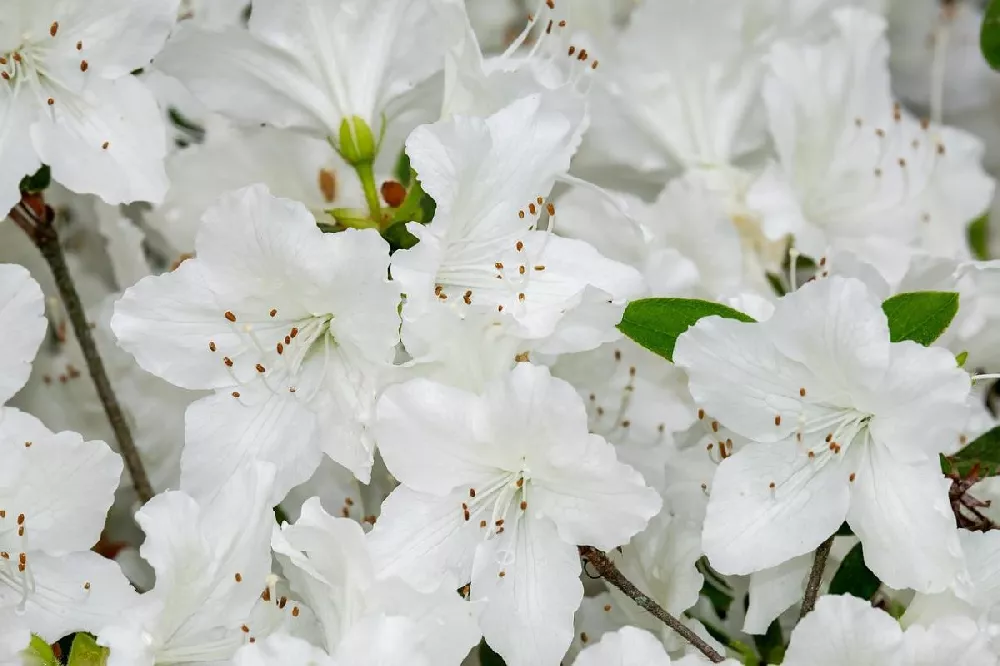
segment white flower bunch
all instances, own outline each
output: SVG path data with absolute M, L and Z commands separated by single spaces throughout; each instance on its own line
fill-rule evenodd
M 0 666 L 698 666 L 1000 666 L 1000 504 L 1000 400 L 1000 244 L 992 241 L 995 180 L 1000 161 L 1000 0 L 5 0 L 0 12 L 0 585 Z

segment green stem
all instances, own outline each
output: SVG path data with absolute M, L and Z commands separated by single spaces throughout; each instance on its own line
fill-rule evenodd
M 380 197 L 374 174 L 373 163 L 369 162 L 361 162 L 354 165 L 354 167 L 363 187 L 366 201 L 371 219 L 375 222 L 378 228 L 382 230 L 383 221 L 380 203 Z

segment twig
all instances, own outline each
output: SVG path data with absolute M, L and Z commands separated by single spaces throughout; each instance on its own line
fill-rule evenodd
M 130 474 L 138 498 L 144 503 L 152 498 L 154 494 L 128 424 L 107 374 L 85 314 L 84 308 L 64 256 L 51 210 L 39 200 L 27 201 L 11 210 L 10 215 L 13 221 L 25 231 L 39 249 L 50 269 L 83 354 L 98 395 L 119 445 L 119 449 Z
M 642 592 L 622 574 L 615 564 L 601 550 L 588 546 L 580 546 L 579 550 L 581 555 L 604 579 L 617 588 L 636 603 L 679 634 L 714 663 L 721 663 L 725 661 L 724 657 L 715 650 L 706 642 L 678 619 L 669 613 L 653 600 Z
M 810 572 L 803 601 L 801 606 L 800 619 L 814 609 L 818 596 L 823 574 L 828 557 L 832 548 L 835 535 L 832 535 L 817 548 L 812 568 Z

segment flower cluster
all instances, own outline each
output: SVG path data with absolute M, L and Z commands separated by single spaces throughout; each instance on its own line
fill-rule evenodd
M 0 403 L 0 664 L 292 666 L 692 666 L 709 663 L 802 666 L 1000 666 L 1000 448 L 993 381 L 1000 376 L 1000 264 L 988 234 L 1000 145 L 1000 77 L 988 67 L 1000 3 L 914 0 L 9 0 L 0 24 Z

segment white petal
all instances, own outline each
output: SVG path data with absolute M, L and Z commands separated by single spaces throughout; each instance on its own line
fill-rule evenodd
M 466 494 L 470 488 L 485 487 L 489 481 L 500 475 L 501 458 L 495 454 L 492 442 L 482 440 L 477 420 L 481 418 L 478 397 L 467 392 L 423 379 L 416 379 L 387 388 L 377 403 L 375 433 L 383 458 L 391 473 L 405 485 L 420 492 L 443 495 L 455 489 Z
M 806 583 L 814 558 L 811 553 L 796 557 L 775 567 L 751 574 L 749 586 L 749 605 L 747 609 L 743 627 L 745 633 L 764 635 L 773 621 L 794 604 L 802 599 L 805 591 Z
M 960 578 L 955 589 L 956 595 L 982 609 L 994 606 L 1000 599 L 1000 531 L 980 532 L 973 532 L 962 530 L 959 535 L 969 575 L 968 579 Z
M 528 511 L 548 518 L 554 522 L 562 539 L 569 543 L 592 545 L 605 550 L 621 545 L 645 527 L 649 520 L 659 512 L 663 502 L 658 494 L 646 485 L 641 475 L 632 468 L 618 461 L 614 447 L 598 435 L 590 435 L 573 446 L 551 454 L 549 460 L 551 467 L 531 470 L 537 476 L 528 492 Z
M 929 627 L 917 626 L 910 627 L 904 634 L 904 640 L 912 654 L 914 666 L 951 666 L 958 663 L 964 666 L 996 666 L 998 658 L 995 648 L 990 644 L 993 639 L 989 630 L 981 629 L 974 619 L 959 616 L 941 619 Z
M 5 511 L 6 530 L 0 538 L 6 552 L 23 552 L 25 542 L 34 551 L 43 551 L 53 555 L 89 549 L 96 543 L 104 526 L 107 510 L 111 506 L 123 467 L 121 459 L 102 441 L 85 442 L 79 434 L 71 432 L 53 434 L 36 419 L 13 408 L 1 408 L 0 413 L 0 446 L 5 452 L 5 464 L 0 473 L 0 505 Z M 22 513 L 25 540 L 18 536 L 15 525 Z
M 256 390 L 242 389 L 238 398 L 223 392 L 200 399 L 189 406 L 185 414 L 185 446 L 181 458 L 181 489 L 199 500 L 210 498 L 219 488 L 219 479 L 227 479 L 239 469 L 252 466 L 256 460 L 276 465 L 277 474 L 274 486 L 276 502 L 289 490 L 309 478 L 319 464 L 321 453 L 315 438 L 316 416 L 308 407 L 293 394 L 273 394 L 260 386 Z
M 44 297 L 38 283 L 33 280 L 26 269 L 16 264 L 0 264 L 0 338 L 4 341 L 3 350 L 0 354 L 0 404 L 6 403 L 26 382 L 31 371 L 31 364 L 47 330 Z
M 526 516 L 517 522 L 516 528 L 499 537 L 488 540 L 477 548 L 472 578 L 472 600 L 486 603 L 479 621 L 487 642 L 511 666 L 541 666 L 557 663 L 569 646 L 574 634 L 573 619 L 583 595 L 583 587 L 579 580 L 580 561 L 576 546 L 563 541 L 548 519 Z
M 592 646 L 583 651 L 574 662 L 574 666 L 670 666 L 671 661 L 662 644 L 653 634 L 635 627 L 624 627 L 618 631 L 605 634 L 598 644 Z
M 33 632 L 41 636 L 48 642 L 53 642 L 75 631 L 87 631 L 96 635 L 106 626 L 113 623 L 136 603 L 138 596 L 116 563 L 95 553 L 87 551 L 55 557 L 43 554 L 30 554 L 28 562 L 34 581 L 34 592 L 28 598 L 26 610 Z
M 432 662 L 413 649 L 420 636 L 418 624 L 409 618 L 372 615 L 363 618 L 352 626 L 345 639 L 334 652 L 334 663 L 355 666 L 380 666 L 394 664 L 414 664 L 418 666 L 432 666 Z
M 862 542 L 866 565 L 887 585 L 896 589 L 912 588 L 925 593 L 940 592 L 953 582 L 962 565 L 958 532 L 948 496 L 950 482 L 942 474 L 938 460 L 913 464 L 899 460 L 885 448 L 874 443 L 859 449 L 860 453 L 851 463 L 857 466 L 855 480 L 852 484 L 850 504 L 847 520 Z
M 92 80 L 83 96 L 53 92 L 54 104 L 31 129 L 31 138 L 40 158 L 51 166 L 53 178 L 74 192 L 96 194 L 109 204 L 143 201 L 157 203 L 163 200 L 168 187 L 164 165 L 166 150 L 166 128 L 153 95 L 135 77 L 125 76 L 112 81 Z
M 782 663 L 786 666 L 899 666 L 908 663 L 903 660 L 903 634 L 898 624 L 888 613 L 871 607 L 868 602 L 849 595 L 820 597 L 814 610 L 801 621 L 792 633 L 789 648 Z
M 42 164 L 31 143 L 28 128 L 39 114 L 37 103 L 27 89 L 22 86 L 11 92 L 11 87 L 5 84 L 0 91 L 0 152 L 5 156 L 0 165 L 0 209 L 5 215 L 21 198 L 19 185 L 23 178 L 36 172 Z
M 755 443 L 746 446 L 720 464 L 712 485 L 703 534 L 703 547 L 713 567 L 724 574 L 747 574 L 775 566 L 814 549 L 837 530 L 846 517 L 850 500 L 848 472 L 840 460 L 822 461 L 808 457 L 791 442 Z
M 477 517 L 466 522 L 461 504 L 468 500 L 468 491 L 462 487 L 449 495 L 441 496 L 419 493 L 401 485 L 395 489 L 383 503 L 380 516 L 368 538 L 376 570 L 381 578 L 396 576 L 403 579 L 419 590 L 434 590 L 444 583 L 457 588 L 469 582 L 476 545 L 484 538 Z
M 248 644 L 238 650 L 233 659 L 232 666 L 334 666 L 334 661 L 325 651 L 308 643 L 303 639 L 285 634 L 274 634 L 262 640 L 258 640 L 253 644 Z

